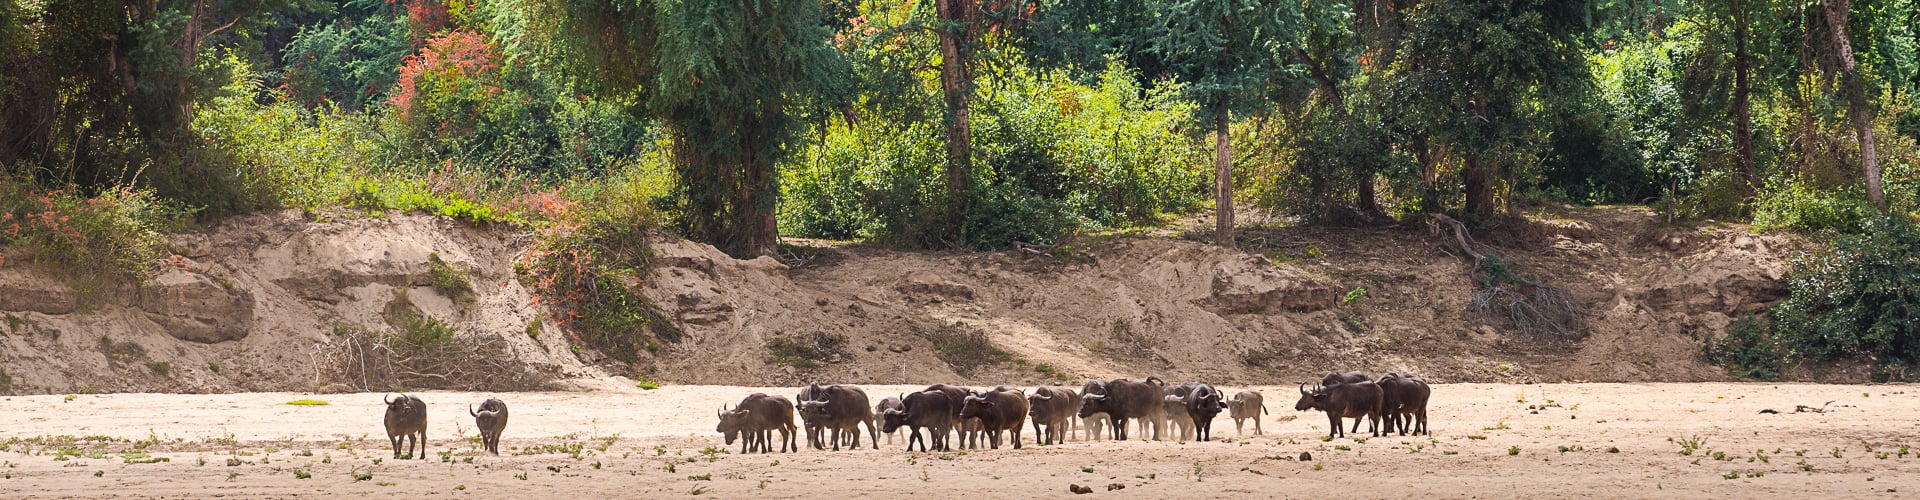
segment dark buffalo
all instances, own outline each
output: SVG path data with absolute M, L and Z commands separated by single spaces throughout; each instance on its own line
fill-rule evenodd
M 1183 413 L 1187 414 L 1195 434 L 1194 438 L 1199 441 L 1211 441 L 1210 431 L 1212 421 L 1226 406 L 1219 391 L 1208 384 L 1193 384 L 1191 390 L 1184 396 L 1167 396 L 1168 401 L 1181 404 Z
M 836 385 L 821 387 L 815 384 L 809 388 L 814 399 L 798 402 L 798 410 L 804 420 L 817 423 L 822 427 L 831 431 L 834 451 L 839 451 L 843 433 L 850 435 L 851 446 L 855 449 L 859 448 L 860 425 L 865 424 L 874 448 L 878 450 L 877 429 L 873 424 L 873 416 L 866 393 L 858 387 L 849 385 Z
M 952 429 L 958 432 L 961 449 L 977 448 L 982 426 L 977 419 L 959 417 L 958 413 L 964 405 L 966 398 L 973 393 L 968 387 L 943 384 L 934 384 L 923 390 L 930 391 L 938 391 L 948 397 L 954 419 Z
M 736 408 L 729 409 L 723 408 L 718 414 L 720 422 L 716 430 L 724 435 L 726 444 L 731 445 L 737 437 L 743 436 L 741 454 L 754 450 L 764 453 L 771 452 L 771 432 L 777 430 L 781 436 L 781 452 L 799 451 L 795 441 L 796 427 L 793 422 L 795 409 L 792 403 L 784 397 L 755 393 L 743 399 Z
M 1373 380 L 1367 374 L 1357 371 L 1350 371 L 1346 372 L 1330 372 L 1322 379 L 1321 386 L 1333 386 L 1348 383 L 1368 382 Z M 1362 420 L 1357 418 L 1353 422 L 1353 428 L 1350 432 L 1357 432 Z
M 1152 440 L 1162 439 L 1162 422 L 1165 413 L 1163 382 L 1150 376 L 1146 381 L 1134 381 L 1124 378 L 1102 383 L 1096 380 L 1087 382 L 1082 398 L 1083 403 L 1078 415 L 1085 418 L 1098 413 L 1106 413 L 1110 416 L 1113 437 L 1117 440 L 1128 440 L 1127 419 L 1143 419 L 1153 427 Z
M 987 434 L 990 448 L 997 449 L 1004 431 L 1010 431 L 1011 442 L 1014 449 L 1021 449 L 1020 434 L 1029 410 L 1029 403 L 1025 395 L 1017 390 L 1009 388 L 996 388 L 996 390 L 970 395 L 965 401 L 959 416 L 963 418 L 977 418 L 981 423 L 985 434 Z
M 883 424 L 883 419 L 888 410 L 901 409 L 903 404 L 902 400 L 904 395 L 897 397 L 889 397 L 883 398 L 880 402 L 875 405 L 874 410 L 873 426 L 877 428 Z M 893 443 L 895 433 L 891 432 L 885 432 L 889 444 Z
M 508 410 L 503 401 L 493 398 L 489 398 L 482 403 L 477 411 L 470 406 L 470 414 L 476 419 L 476 427 L 481 435 L 484 449 L 494 455 L 498 455 L 498 448 L 500 437 L 508 420 Z
M 1427 428 L 1427 403 L 1431 393 L 1430 387 L 1423 381 L 1410 375 L 1393 373 L 1388 373 L 1378 382 L 1383 392 L 1383 408 L 1387 415 L 1387 431 L 1392 432 L 1396 430 L 1404 436 L 1411 427 L 1415 435 L 1430 434 Z
M 407 442 L 407 455 L 403 458 L 411 458 L 415 456 L 413 451 L 417 443 L 419 450 L 419 458 L 424 460 L 426 453 L 426 438 L 425 433 L 427 421 L 426 406 L 422 400 L 414 396 L 402 394 L 397 399 L 384 399 L 387 407 L 384 417 L 384 423 L 397 460 L 402 458 L 400 447 L 402 442 Z
M 1062 443 L 1070 432 L 1074 413 L 1078 408 L 1077 402 L 1078 394 L 1070 389 L 1044 386 L 1036 388 L 1034 393 L 1028 396 L 1029 408 L 1028 414 L 1034 427 L 1036 443 L 1046 445 Z
M 909 427 L 907 450 L 912 451 L 914 442 L 920 442 L 922 452 L 928 451 L 928 440 L 932 441 L 932 449 L 936 451 L 945 451 L 949 449 L 947 442 L 948 433 L 953 426 L 954 416 L 950 401 L 945 394 L 939 391 L 930 390 L 905 395 L 902 401 L 902 408 L 887 411 L 882 415 L 884 422 L 882 432 L 891 433 L 903 426 Z M 923 440 L 919 431 L 924 427 L 928 431 L 927 439 Z
M 1378 425 L 1382 416 L 1383 396 L 1380 386 L 1370 381 L 1318 387 L 1311 391 L 1307 390 L 1304 383 L 1300 387 L 1301 397 L 1295 409 L 1301 411 L 1312 409 L 1324 411 L 1329 418 L 1331 427 L 1330 436 L 1346 436 L 1341 418 L 1368 418 L 1374 425 L 1373 436 L 1380 436 Z

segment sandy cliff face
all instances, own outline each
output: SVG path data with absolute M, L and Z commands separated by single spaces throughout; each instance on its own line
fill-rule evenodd
M 316 223 L 293 213 L 246 215 L 173 240 L 187 264 L 144 283 L 83 298 L 47 272 L 16 265 L 0 269 L 0 365 L 12 376 L 12 393 L 315 390 L 339 379 L 340 332 L 385 330 L 391 308 L 402 307 L 448 322 L 469 338 L 483 339 L 528 372 L 561 381 L 639 375 L 669 383 L 788 384 L 817 379 L 861 383 L 1070 383 L 1089 377 L 1146 376 L 1225 383 L 1286 383 L 1338 368 L 1414 372 L 1439 381 L 1694 381 L 1724 379 L 1720 370 L 1697 360 L 1701 342 L 1718 335 L 1738 315 L 1778 301 L 1792 240 L 1747 234 L 1741 227 L 1665 228 L 1641 209 L 1572 209 L 1544 217 L 1523 237 L 1499 241 L 1494 249 L 1530 279 L 1567 288 L 1587 311 L 1585 339 L 1570 345 L 1536 342 L 1514 334 L 1509 324 L 1471 312 L 1468 264 L 1445 251 L 1442 238 L 1420 229 L 1249 229 L 1247 251 L 1231 251 L 1172 236 L 1111 238 L 1047 252 L 908 252 L 863 246 L 804 242 L 783 258 L 733 259 L 703 244 L 656 237 L 646 295 L 685 337 L 631 366 L 576 353 L 560 330 L 542 318 L 512 270 L 530 242 L 510 227 L 479 228 L 426 215 Z M 475 295 L 460 302 L 428 286 L 432 256 L 468 273 Z M 993 349 L 976 349 L 955 339 L 985 339 Z M 533 321 L 548 335 L 526 335 Z

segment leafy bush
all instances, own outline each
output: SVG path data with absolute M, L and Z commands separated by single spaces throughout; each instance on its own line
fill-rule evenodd
M 534 293 L 536 304 L 555 309 L 555 323 L 570 334 L 571 339 L 625 361 L 635 360 L 641 350 L 655 351 L 659 341 L 678 342 L 682 335 L 668 322 L 659 320 L 659 313 L 640 291 L 644 279 L 648 276 L 650 253 L 646 243 L 659 218 L 653 208 L 667 193 L 658 165 L 628 169 L 606 180 L 574 184 L 571 188 L 528 194 L 508 203 L 515 210 L 539 221 L 536 246 L 515 265 L 517 277 Z
M 791 236 L 868 239 L 921 246 L 1005 247 L 1014 241 L 1049 243 L 1076 230 L 1100 230 L 1156 223 L 1164 215 L 1192 210 L 1208 200 L 1203 184 L 1210 176 L 1204 148 L 1184 131 L 1190 104 L 1179 101 L 1172 86 L 1140 88 L 1132 72 L 1115 64 L 1095 86 L 1080 85 L 1059 74 L 1036 75 L 1018 71 L 980 82 L 983 88 L 973 116 L 975 151 L 974 198 L 960 221 L 947 221 L 943 135 L 938 116 L 877 109 L 856 127 L 837 123 L 826 127 L 821 141 L 782 167 L 783 191 L 779 213 L 782 230 Z M 959 224 L 962 241 L 938 241 L 946 224 Z
M 1884 360 L 1899 359 L 1909 363 L 1920 359 L 1920 315 L 1920 230 L 1904 215 L 1866 219 L 1860 233 L 1837 236 L 1829 248 L 1795 261 L 1786 278 L 1790 297 L 1774 309 L 1775 327 L 1782 340 L 1800 354 L 1817 361 L 1841 355 L 1864 354 Z
M 1867 203 L 1864 195 L 1859 188 L 1848 188 L 1832 191 L 1819 190 L 1807 183 L 1782 181 L 1764 192 L 1756 199 L 1753 220 L 1753 227 L 1759 231 L 1788 230 L 1810 232 L 1832 231 L 1842 233 L 1858 233 L 1861 229 L 1861 223 L 1874 217 L 1875 209 Z
M 383 125 L 388 142 L 381 147 L 391 157 L 383 160 L 400 166 L 456 162 L 460 167 L 488 171 L 511 170 L 553 180 L 575 173 L 599 173 L 623 159 L 648 140 L 650 131 L 616 105 L 563 94 L 557 83 L 521 59 L 507 56 L 481 32 L 455 30 L 430 38 L 417 54 L 406 56 L 394 90 L 387 103 L 392 109 Z
M 1781 374 L 1781 365 L 1791 357 L 1793 352 L 1778 342 L 1767 324 L 1758 316 L 1746 316 L 1736 320 L 1727 330 L 1725 337 L 1709 341 L 1704 347 L 1703 357 L 1710 363 L 1724 366 L 1730 375 L 1739 378 L 1747 378 L 1763 380 L 1777 380 Z
M 916 325 L 911 328 L 915 334 L 930 341 L 933 345 L 935 356 L 944 362 L 961 375 L 968 375 L 978 368 L 999 364 L 1010 360 L 1012 356 L 1000 349 L 991 342 L 983 331 L 955 323 L 928 329 Z
M 60 271 L 84 295 L 91 295 L 115 280 L 138 280 L 160 267 L 167 256 L 165 232 L 178 226 L 187 218 L 188 211 L 158 199 L 148 190 L 119 187 L 88 196 L 71 187 L 42 191 L 29 179 L 0 175 L 0 244 L 27 249 L 24 259 Z M 0 258 L 0 266 L 17 263 Z
M 821 363 L 835 362 L 852 357 L 851 352 L 847 350 L 847 337 L 841 334 L 816 331 L 807 334 L 780 336 L 769 338 L 766 342 L 768 353 L 768 362 L 775 365 L 788 366 L 801 369 L 810 369 L 819 367 Z

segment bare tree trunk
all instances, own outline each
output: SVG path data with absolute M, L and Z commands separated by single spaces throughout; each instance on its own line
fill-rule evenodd
M 1374 184 L 1375 176 L 1370 173 L 1362 176 L 1358 187 L 1357 204 L 1358 210 L 1370 216 L 1381 213 L 1383 213 L 1378 204 L 1375 183 Z
M 1216 232 L 1215 243 L 1223 247 L 1235 248 L 1233 193 L 1231 166 L 1231 150 L 1229 132 L 1229 115 L 1224 100 L 1216 105 L 1214 114 L 1216 151 Z
M 948 199 L 946 236 L 949 242 L 957 240 L 960 224 L 971 196 L 970 94 L 972 82 L 969 70 L 971 55 L 974 4 L 973 0 L 936 0 L 936 12 L 943 24 L 938 30 L 942 56 L 940 75 L 945 102 L 947 193 Z
M 1752 139 L 1753 135 L 1750 104 L 1752 61 L 1748 46 L 1751 17 L 1747 10 L 1746 0 L 1735 0 L 1733 10 L 1735 49 L 1735 65 L 1736 79 L 1734 91 L 1734 122 L 1736 149 L 1740 170 L 1743 197 L 1752 197 L 1757 191 L 1759 181 L 1755 163 Z
M 1465 155 L 1463 174 L 1465 186 L 1465 206 L 1467 214 L 1473 217 L 1484 218 L 1493 215 L 1493 197 L 1491 176 L 1474 155 Z
M 1421 209 L 1423 213 L 1437 213 L 1441 211 L 1437 183 L 1439 165 L 1442 154 L 1433 150 L 1427 136 L 1423 134 L 1416 134 L 1412 137 L 1413 142 L 1412 146 L 1415 157 L 1422 166 L 1423 186 Z
M 1848 95 L 1849 111 L 1861 151 L 1861 168 L 1869 202 L 1883 213 L 1887 211 L 1875 147 L 1875 141 L 1872 129 L 1872 113 L 1865 93 L 1864 82 L 1859 74 L 1846 28 L 1850 7 L 1850 0 L 1824 0 L 1823 4 L 1834 51 L 1838 57 Z

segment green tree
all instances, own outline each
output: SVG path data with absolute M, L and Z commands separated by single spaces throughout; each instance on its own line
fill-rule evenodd
M 1495 206 L 1495 183 L 1500 171 L 1516 161 L 1536 125 L 1527 99 L 1554 92 L 1555 87 L 1582 84 L 1588 78 L 1581 45 L 1591 2 L 1551 0 L 1430 0 L 1415 7 L 1409 16 L 1406 37 L 1392 71 L 1403 117 L 1418 133 L 1439 139 L 1463 161 L 1465 212 L 1472 217 L 1491 216 Z
M 1229 133 L 1231 113 L 1264 107 L 1268 83 L 1292 69 L 1279 63 L 1280 51 L 1300 46 L 1299 38 L 1304 21 L 1298 4 L 1255 0 L 1177 0 L 1169 2 L 1160 17 L 1164 29 L 1153 40 L 1152 48 L 1165 63 L 1168 74 L 1182 83 L 1185 94 L 1198 104 L 1199 115 L 1211 129 L 1215 139 L 1216 211 L 1215 244 L 1234 248 L 1232 156 Z
M 771 255 L 778 240 L 776 209 L 779 177 L 774 167 L 793 150 L 789 147 L 812 114 L 832 108 L 849 86 L 849 67 L 829 43 L 831 38 L 818 0 L 766 0 L 746 2 L 711 0 L 545 0 L 528 2 L 526 19 L 536 24 L 529 32 L 544 39 L 547 59 L 569 70 L 577 87 L 631 103 L 640 114 L 660 120 L 673 142 L 672 157 L 678 179 L 678 217 L 687 234 L 738 256 Z

